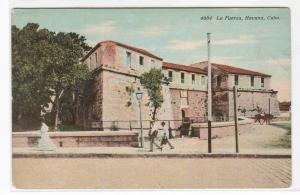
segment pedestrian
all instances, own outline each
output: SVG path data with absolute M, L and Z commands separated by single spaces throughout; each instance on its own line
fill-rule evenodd
M 164 133 L 162 138 L 161 141 L 160 146 L 162 151 L 163 147 L 163 145 L 164 145 L 168 144 L 170 148 L 170 149 L 174 149 L 174 147 L 170 142 L 168 136 L 167 138 L 167 133 L 165 129 L 165 123 L 164 120 L 161 124 L 162 128 L 164 129 Z
M 156 125 L 157 124 L 153 122 L 155 121 L 151 121 L 151 128 L 149 132 L 150 145 L 150 149 L 149 152 L 153 152 L 153 145 L 155 145 L 158 149 L 162 150 L 162 146 L 161 148 L 155 141 L 156 138 L 158 134 L 158 129 Z

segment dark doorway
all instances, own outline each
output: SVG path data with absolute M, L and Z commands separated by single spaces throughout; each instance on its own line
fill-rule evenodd
M 182 110 L 182 120 L 186 119 L 185 118 L 185 112 L 186 111 Z
M 190 120 L 187 116 L 186 118 L 186 114 L 184 110 L 181 110 L 182 118 L 182 124 L 180 128 L 180 137 L 185 136 L 191 136 L 190 131 L 189 133 L 190 126 L 191 122 L 190 124 Z

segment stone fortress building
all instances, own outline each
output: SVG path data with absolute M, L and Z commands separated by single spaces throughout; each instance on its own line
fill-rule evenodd
M 162 69 L 163 75 L 169 79 L 169 85 L 163 84 L 163 94 L 164 102 L 158 114 L 158 119 L 172 121 L 168 123 L 172 128 L 176 128 L 180 125 L 179 121 L 186 117 L 199 121 L 205 121 L 207 114 L 207 62 L 196 63 L 189 66 L 166 62 L 161 58 L 145 50 L 113 41 L 104 41 L 99 43 L 88 52 L 82 59 L 82 63 L 88 66 L 89 70 L 94 74 L 94 80 L 90 88 L 91 94 L 79 94 L 76 98 L 76 124 L 87 128 L 110 129 L 118 128 L 129 129 L 139 126 L 139 107 L 135 94 L 138 88 L 142 90 L 144 95 L 141 101 L 142 116 L 143 120 L 150 120 L 150 115 L 151 111 L 148 105 L 148 99 L 147 92 L 141 85 L 139 79 L 142 73 L 148 71 L 152 68 Z M 277 92 L 270 89 L 270 82 L 271 76 L 265 74 L 224 65 L 212 64 L 213 70 L 213 77 L 212 81 L 213 93 L 213 114 L 216 120 L 230 120 L 233 115 L 233 103 L 232 88 L 235 84 L 239 90 L 238 101 L 239 115 L 250 117 L 257 113 L 254 109 L 261 108 L 266 114 L 269 110 L 269 98 L 271 101 L 271 114 L 275 115 L 279 114 L 279 107 L 277 97 Z M 87 96 L 92 96 L 89 98 L 83 98 Z
M 233 102 L 233 86 L 237 86 L 238 92 L 238 108 L 239 116 L 253 117 L 260 112 L 263 113 L 269 113 L 277 117 L 280 113 L 279 107 L 279 103 L 277 97 L 277 91 L 274 91 L 270 86 L 271 75 L 266 74 L 254 71 L 248 70 L 226 65 L 221 64 L 211 63 L 212 67 L 212 80 L 213 102 L 213 106 L 212 110 L 215 120 L 223 120 L 227 121 L 229 120 L 233 120 L 234 115 Z M 207 61 L 203 62 L 197 63 L 190 65 L 193 67 L 197 67 L 207 71 Z
M 199 68 L 192 67 L 188 66 L 165 62 L 163 62 L 162 69 L 164 76 L 167 77 L 170 83 L 169 88 L 171 96 L 171 103 L 173 111 L 173 116 L 176 121 L 176 126 L 180 126 L 182 120 L 186 117 L 192 119 L 199 121 L 205 121 L 207 113 L 207 72 Z

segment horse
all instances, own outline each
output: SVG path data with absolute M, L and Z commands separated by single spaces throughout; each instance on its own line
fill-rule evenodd
M 261 125 L 265 123 L 267 124 L 271 122 L 270 121 L 275 117 L 271 114 L 256 114 L 254 118 L 255 118 L 255 122 L 259 122 Z

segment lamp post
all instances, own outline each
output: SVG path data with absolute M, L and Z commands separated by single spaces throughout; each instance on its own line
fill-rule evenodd
M 141 148 L 144 148 L 144 138 L 143 133 L 142 118 L 141 105 L 141 101 L 143 96 L 143 92 L 142 92 L 139 87 L 136 93 L 136 97 L 139 103 L 140 120 L 140 144 Z

